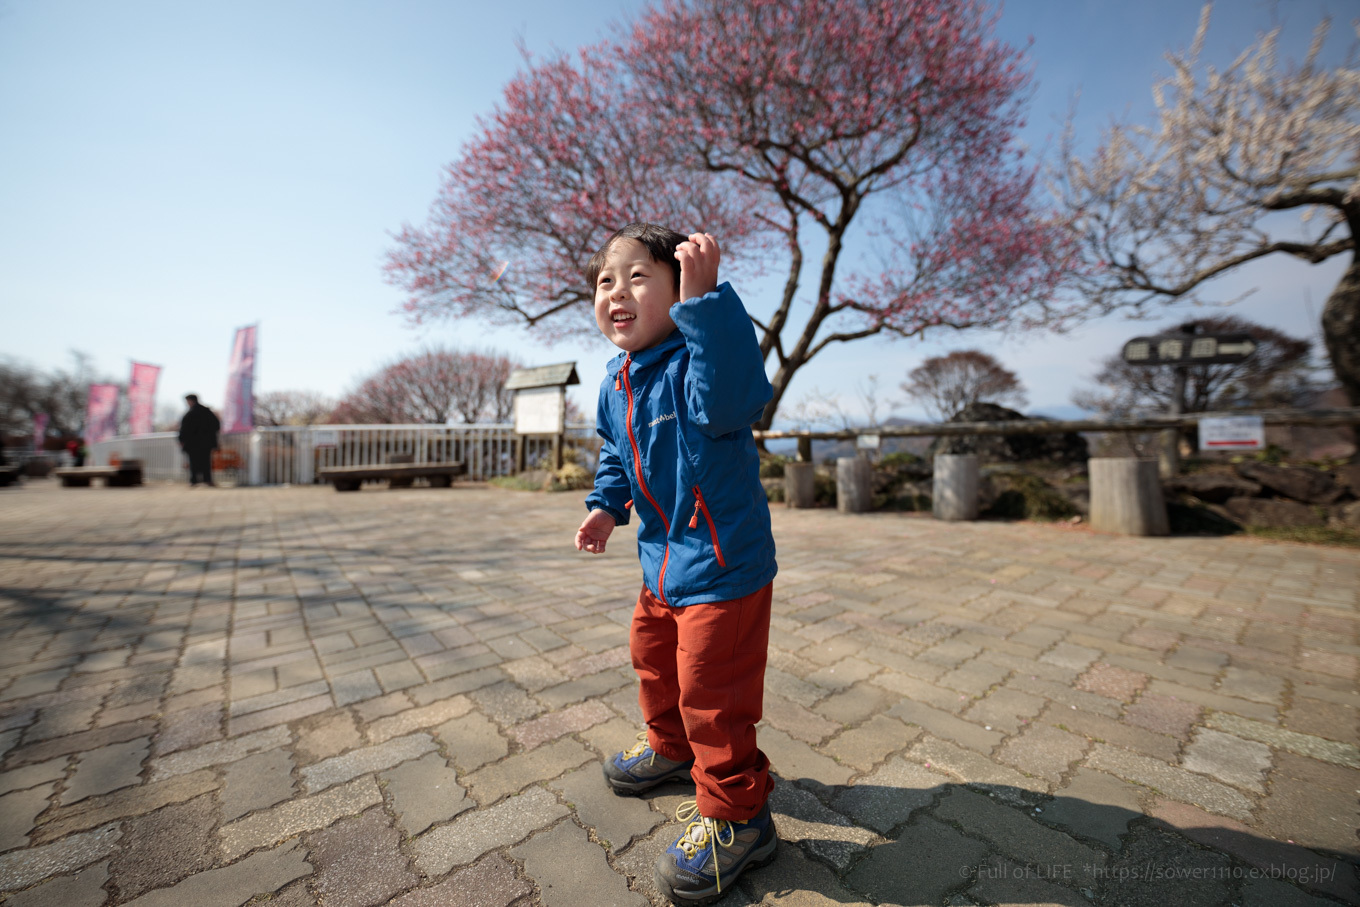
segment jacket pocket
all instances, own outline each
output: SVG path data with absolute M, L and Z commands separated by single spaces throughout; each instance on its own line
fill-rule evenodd
M 698 528 L 698 519 L 701 512 L 705 518 L 718 564 L 725 568 L 727 564 L 724 557 L 713 517 L 703 497 L 701 490 L 697 484 L 692 487 L 695 498 L 695 509 L 688 526 L 692 529 Z

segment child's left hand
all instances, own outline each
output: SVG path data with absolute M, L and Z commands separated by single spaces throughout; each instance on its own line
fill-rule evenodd
M 688 240 L 677 247 L 675 254 L 681 265 L 680 296 L 682 301 L 704 295 L 716 290 L 718 269 L 721 253 L 716 239 L 707 233 L 695 233 L 690 235 Z

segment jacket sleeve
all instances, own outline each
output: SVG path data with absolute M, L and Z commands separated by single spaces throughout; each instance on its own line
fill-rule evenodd
M 633 496 L 630 482 L 613 440 L 612 428 L 609 424 L 606 408 L 601 404 L 597 411 L 597 433 L 603 438 L 593 492 L 584 500 L 588 510 L 601 509 L 608 513 L 615 521 L 616 525 L 626 525 L 629 521 L 629 510 L 626 505 Z
M 712 438 L 747 427 L 757 421 L 774 392 L 767 378 L 754 327 L 741 301 L 728 282 L 724 282 L 714 292 L 677 303 L 669 310 L 672 318 L 684 336 L 690 354 L 690 363 L 685 379 L 685 393 L 690 422 Z

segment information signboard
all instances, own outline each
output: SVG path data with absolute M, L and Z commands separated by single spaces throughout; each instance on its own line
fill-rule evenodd
M 562 434 L 565 429 L 565 412 L 564 389 L 558 386 L 524 388 L 516 391 L 514 398 L 514 418 L 515 432 L 519 434 Z
M 1197 335 L 1174 334 L 1133 338 L 1123 346 L 1122 357 L 1128 364 L 1153 366 L 1160 365 L 1186 366 L 1197 365 L 1229 364 L 1243 361 L 1255 353 L 1257 342 L 1247 334 Z
M 1201 450 L 1263 450 L 1265 445 L 1263 419 L 1258 416 L 1239 416 L 1237 417 L 1206 417 L 1198 420 L 1199 445 Z

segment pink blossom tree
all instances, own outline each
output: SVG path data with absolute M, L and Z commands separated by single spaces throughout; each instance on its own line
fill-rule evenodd
M 408 311 L 417 316 L 510 315 L 531 325 L 575 312 L 575 325 L 587 325 L 592 292 L 580 275 L 581 265 L 614 227 L 640 218 L 714 233 L 739 260 L 784 271 L 783 290 L 771 306 L 748 298 L 764 355 L 772 358 L 774 396 L 757 426 L 769 427 L 795 374 L 828 346 L 879 335 L 912 336 L 932 328 L 1040 324 L 1063 316 L 1048 301 L 1073 258 L 1069 233 L 1034 201 L 1034 169 L 1023 161 L 1016 139 L 1028 77 L 1019 52 L 992 38 L 993 18 L 980 0 L 669 0 L 644 12 L 616 45 L 582 51 L 580 67 L 561 59 L 533 66 L 508 86 L 504 102 L 452 166 L 426 227 L 404 229 L 388 261 L 389 278 L 408 291 Z M 510 260 L 515 280 L 484 286 L 498 259 Z M 798 292 L 810 275 L 812 293 Z

